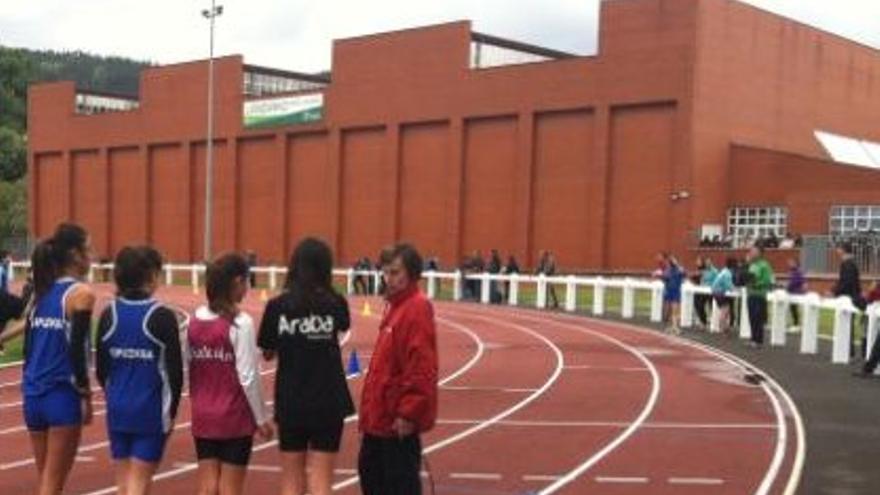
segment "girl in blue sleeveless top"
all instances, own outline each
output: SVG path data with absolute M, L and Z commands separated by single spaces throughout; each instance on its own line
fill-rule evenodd
M 124 247 L 115 258 L 114 275 L 118 295 L 103 312 L 99 321 L 97 343 L 96 375 L 105 392 L 107 407 L 107 425 L 111 454 L 116 464 L 118 492 L 128 495 L 148 494 L 153 475 L 161 458 L 176 415 L 181 393 L 183 373 L 178 323 L 173 311 L 151 297 L 157 288 L 162 265 L 161 255 L 151 247 Z
M 39 494 L 56 494 L 61 492 L 73 463 L 80 439 L 82 425 L 90 423 L 92 412 L 91 391 L 88 378 L 87 363 L 91 318 L 95 297 L 91 290 L 79 280 L 88 273 L 91 251 L 88 233 L 76 224 L 60 224 L 52 237 L 39 243 L 34 250 L 32 257 L 34 284 L 34 305 L 28 319 L 24 345 L 24 363 L 22 384 L 24 415 L 33 449 L 39 476 Z

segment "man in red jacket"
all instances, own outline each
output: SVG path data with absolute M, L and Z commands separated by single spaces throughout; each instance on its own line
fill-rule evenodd
M 418 282 L 421 276 L 422 258 L 413 246 L 400 243 L 394 247 L 383 269 L 385 279 L 387 303 L 362 393 L 360 413 L 360 428 L 363 435 L 359 459 L 359 476 L 364 495 L 421 495 L 420 469 L 422 452 L 420 434 L 433 428 L 437 414 L 438 363 L 435 324 L 432 304 L 419 289 Z

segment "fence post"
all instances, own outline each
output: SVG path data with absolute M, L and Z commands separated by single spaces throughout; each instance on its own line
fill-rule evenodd
M 354 269 L 350 267 L 346 270 L 346 291 L 348 295 L 352 295 L 354 292 Z
M 277 288 L 277 269 L 273 266 L 269 266 L 269 289 L 274 292 Z
M 814 293 L 808 293 L 804 298 L 802 320 L 802 324 L 801 345 L 800 352 L 806 354 L 816 354 L 818 350 L 818 332 L 820 305 L 820 298 L 818 294 Z
M 713 295 L 710 295 L 711 305 L 710 313 L 709 318 L 709 333 L 720 333 L 721 331 L 720 313 L 718 305 L 716 300 L 713 293 Z
M 546 278 L 545 274 L 542 273 L 537 276 L 536 303 L 536 307 L 540 309 L 546 308 L 547 284 Z
M 841 364 L 849 364 L 851 347 L 852 319 L 855 312 L 857 311 L 849 297 L 843 296 L 835 299 L 834 333 L 833 338 L 832 363 Z
M 663 282 L 659 280 L 656 280 L 651 283 L 651 312 L 650 321 L 656 323 L 662 322 L 663 316 L 663 294 L 664 286 Z
M 481 303 L 486 304 L 490 303 L 490 276 L 487 272 L 483 272 L 479 274 L 481 282 L 481 286 L 480 287 L 481 291 L 480 297 Z
M 191 267 L 191 281 L 192 287 L 194 291 L 197 291 L 199 286 L 199 280 L 198 269 L 197 265 L 193 264 Z
M 604 314 L 605 283 L 603 277 L 597 277 L 595 281 L 593 299 L 593 314 L 599 316 Z
M 870 359 L 870 353 L 876 338 L 878 338 L 878 332 L 880 332 L 880 302 L 874 302 L 866 309 L 866 315 L 868 319 L 867 331 L 866 332 L 865 360 Z M 875 374 L 880 374 L 880 368 L 875 370 Z
M 630 319 L 634 317 L 635 293 L 635 289 L 633 285 L 633 280 L 628 277 L 623 280 L 621 315 L 624 319 Z
M 93 283 L 95 278 L 94 273 L 95 269 L 95 265 L 94 264 L 90 264 L 87 276 L 87 280 L 89 283 Z
M 576 278 L 574 275 L 570 275 L 567 277 L 566 288 L 566 293 L 565 310 L 569 312 L 573 312 L 576 310 L 577 296 L 577 291 Z
M 462 274 L 460 270 L 456 270 L 454 274 L 453 283 L 453 301 L 461 301 L 462 297 Z
M 770 342 L 771 346 L 784 346 L 786 341 L 786 315 L 788 308 L 788 293 L 784 290 L 778 289 L 768 294 L 768 299 L 772 307 L 773 312 L 771 319 L 771 337 Z
M 436 285 L 437 281 L 435 272 L 433 270 L 426 273 L 426 278 L 427 290 L 428 298 L 432 300 L 436 298 Z
M 11 283 L 15 281 L 15 269 L 13 263 L 10 263 L 7 265 L 8 269 L 8 275 L 7 273 L 8 281 Z
M 681 298 L 680 305 L 680 326 L 683 328 L 690 328 L 693 324 L 694 298 L 694 287 L 690 281 L 686 281 L 682 284 L 680 294 Z
M 164 267 L 165 279 L 165 284 L 170 287 L 173 283 L 173 275 L 171 267 L 171 265 L 165 265 Z
M 378 295 L 379 293 L 381 282 L 382 272 L 377 270 L 371 274 L 368 274 L 368 276 L 372 276 L 374 284 L 373 285 L 374 290 L 374 294 Z
M 751 338 L 751 328 L 749 319 L 748 304 L 748 297 L 746 288 L 744 287 L 739 290 L 739 309 L 740 307 L 739 316 L 739 335 L 741 339 L 745 339 L 747 340 Z
M 510 276 L 510 281 L 508 299 L 508 304 L 515 307 L 518 303 L 519 273 L 512 273 Z

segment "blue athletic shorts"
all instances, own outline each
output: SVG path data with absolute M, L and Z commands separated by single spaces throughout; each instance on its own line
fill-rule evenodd
M 154 463 L 159 462 L 162 457 L 167 438 L 167 434 L 146 434 L 109 431 L 110 449 L 113 460 L 120 460 L 134 458 L 146 462 Z
M 37 396 L 24 396 L 24 417 L 26 425 L 29 431 L 45 431 L 50 427 L 76 426 L 82 424 L 82 409 L 81 398 L 71 384 L 62 383 L 57 385 L 44 394 Z

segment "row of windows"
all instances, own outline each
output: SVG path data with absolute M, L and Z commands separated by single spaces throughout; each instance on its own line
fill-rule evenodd
M 98 95 L 88 94 L 77 94 L 75 100 L 75 112 L 78 114 L 83 114 L 87 115 L 111 112 L 119 112 L 137 109 L 139 105 L 138 101 L 129 99 Z
M 784 237 L 787 233 L 787 217 L 788 213 L 786 207 L 733 207 L 728 212 L 728 219 L 727 232 L 734 240 L 748 240 L 771 236 Z M 873 231 L 880 232 L 880 205 L 841 205 L 832 207 L 829 212 L 829 233 L 834 236 L 847 235 L 856 233 Z
M 317 89 L 325 87 L 325 83 L 318 82 L 276 75 L 247 72 L 244 75 L 244 83 L 243 90 L 245 95 L 252 96 L 258 96 L 269 94 L 286 93 Z

